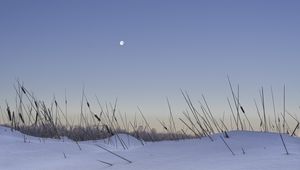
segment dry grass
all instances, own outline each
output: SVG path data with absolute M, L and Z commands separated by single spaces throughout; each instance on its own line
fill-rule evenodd
M 245 109 L 242 106 L 239 99 L 239 87 L 235 93 L 228 77 L 229 86 L 232 96 L 232 101 L 228 100 L 231 111 L 230 119 L 234 121 L 235 126 L 230 129 L 224 122 L 224 119 L 217 119 L 214 115 L 204 95 L 202 95 L 202 102 L 200 101 L 200 108 L 196 108 L 189 96 L 188 93 L 181 90 L 182 95 L 187 105 L 188 109 L 184 111 L 180 117 L 174 117 L 169 100 L 167 98 L 167 106 L 169 110 L 169 117 L 167 121 L 157 120 L 165 131 L 158 132 L 152 127 L 140 108 L 138 108 L 141 122 L 138 123 L 136 118 L 132 121 L 127 120 L 126 116 L 116 112 L 117 108 L 117 98 L 114 103 L 106 104 L 104 108 L 96 97 L 100 110 L 94 112 L 91 105 L 82 89 L 82 93 L 80 117 L 78 124 L 73 124 L 67 113 L 67 98 L 65 94 L 65 100 L 63 105 L 60 105 L 55 98 L 48 107 L 44 102 L 39 100 L 22 85 L 18 81 L 15 87 L 15 91 L 17 95 L 16 104 L 16 108 L 12 109 L 7 102 L 6 106 L 6 110 L 0 108 L 0 112 L 7 112 L 2 114 L 2 124 L 22 132 L 22 133 L 34 136 L 50 138 L 59 138 L 63 136 L 67 137 L 75 141 L 92 140 L 102 139 L 116 134 L 123 133 L 129 134 L 141 140 L 146 141 L 175 140 L 191 138 L 197 138 L 208 137 L 213 141 L 211 135 L 217 133 L 224 133 L 225 137 L 229 137 L 226 132 L 230 130 L 270 131 L 272 129 L 280 133 L 287 132 L 294 136 L 299 127 L 299 121 L 291 114 L 285 111 L 285 86 L 284 89 L 284 95 L 283 102 L 284 112 L 280 114 L 276 113 L 272 88 L 272 95 L 274 115 L 274 120 L 270 120 L 266 114 L 265 109 L 265 101 L 263 87 L 259 92 L 261 99 L 262 110 L 259 109 L 255 100 L 255 105 L 257 109 L 258 117 L 261 122 L 259 129 L 255 129 L 245 113 Z M 289 128 L 286 120 L 287 116 L 291 116 L 296 121 L 297 125 L 295 128 Z M 184 127 L 179 129 L 178 122 Z M 174 119 L 178 120 L 177 125 Z M 277 128 L 272 128 L 275 124 Z M 279 124 L 282 119 L 283 123 Z M 89 110 L 86 112 L 83 110 Z

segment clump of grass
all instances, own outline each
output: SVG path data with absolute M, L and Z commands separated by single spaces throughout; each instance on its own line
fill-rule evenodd
M 216 133 L 223 133 L 225 138 L 229 138 L 228 131 L 233 130 L 262 130 L 266 132 L 272 131 L 282 132 L 289 131 L 286 114 L 295 120 L 297 124 L 294 129 L 290 130 L 292 136 L 296 134 L 297 129 L 299 129 L 299 121 L 293 115 L 286 111 L 285 104 L 285 85 L 284 88 L 284 110 L 282 114 L 276 114 L 272 87 L 271 89 L 273 105 L 274 119 L 273 123 L 267 115 L 263 88 L 259 91 L 261 103 L 261 111 L 255 100 L 254 101 L 260 123 L 260 129 L 255 129 L 246 114 L 246 109 L 242 105 L 240 100 L 239 85 L 236 92 L 228 76 L 228 81 L 232 97 L 232 101 L 227 97 L 227 101 L 231 111 L 230 120 L 233 120 L 234 125 L 230 129 L 225 123 L 223 114 L 223 119 L 217 119 L 208 103 L 206 98 L 202 94 L 202 101 L 199 101 L 200 106 L 198 108 L 192 101 L 189 95 L 186 91 L 180 90 L 188 109 L 183 111 L 182 114 L 173 114 L 172 107 L 167 97 L 167 107 L 169 111 L 167 121 L 158 120 L 163 130 L 162 132 L 158 132 L 152 128 L 149 122 L 139 107 L 137 108 L 141 122 L 137 121 L 136 117 L 132 120 L 127 120 L 127 117 L 118 112 L 117 103 L 117 99 L 112 103 L 101 104 L 97 96 L 96 99 L 100 110 L 97 111 L 90 100 L 86 95 L 83 88 L 81 101 L 79 122 L 75 123 L 67 113 L 68 102 L 65 91 L 64 108 L 54 97 L 50 105 L 46 105 L 44 101 L 39 100 L 18 81 L 15 89 L 17 98 L 16 101 L 16 108 L 12 109 L 6 101 L 6 121 L 5 125 L 29 135 L 46 138 L 60 138 L 65 136 L 75 141 L 92 140 L 103 139 L 115 135 L 124 149 L 128 148 L 127 144 L 117 135 L 123 133 L 131 135 L 140 140 L 142 145 L 146 141 L 177 140 L 191 138 L 199 138 L 208 137 L 211 141 L 215 141 L 211 136 Z M 183 128 L 177 128 L 176 121 L 178 121 Z M 283 124 L 279 123 L 282 118 Z

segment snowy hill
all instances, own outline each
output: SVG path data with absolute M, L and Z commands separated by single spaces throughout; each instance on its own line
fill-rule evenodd
M 43 139 L 28 136 L 16 131 L 12 131 L 8 128 L 0 127 L 0 169 L 11 170 L 41 170 L 76 170 L 87 169 L 91 170 L 108 169 L 114 170 L 125 169 L 132 170 L 136 169 L 163 170 L 168 169 L 181 170 L 185 169 L 232 170 L 298 170 L 300 166 L 300 138 L 283 135 L 285 141 L 290 154 L 286 155 L 279 135 L 275 133 L 271 133 L 236 131 L 229 132 L 229 138 L 224 138 L 229 147 L 231 148 L 235 155 L 232 154 L 218 134 L 213 136 L 213 142 L 207 138 L 176 141 L 166 141 L 150 143 L 145 144 L 131 136 L 124 134 L 119 134 L 104 140 L 79 142 L 79 143 L 69 140 Z M 133 162 L 129 163 L 123 159 L 101 148 L 105 148 Z M 122 144 L 125 144 L 127 148 L 124 150 Z

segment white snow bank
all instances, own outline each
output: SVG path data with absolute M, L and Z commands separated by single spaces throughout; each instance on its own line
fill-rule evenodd
M 28 140 L 24 143 L 24 135 L 16 131 L 11 132 L 9 128 L 0 127 L 0 169 L 11 170 L 54 170 L 79 170 L 83 169 L 94 170 L 104 169 L 119 170 L 137 170 L 141 169 L 146 170 L 163 170 L 167 169 L 180 170 L 186 169 L 193 170 L 203 169 L 204 170 L 254 170 L 299 170 L 300 164 L 300 139 L 295 137 L 284 135 L 283 136 L 290 154 L 286 155 L 279 135 L 275 133 L 270 133 L 237 131 L 229 132 L 230 138 L 224 140 L 236 155 L 234 157 L 220 138 L 220 134 L 213 135 L 214 143 L 207 138 L 189 140 L 156 142 L 152 143 L 148 142 L 143 146 L 139 140 L 125 134 L 118 134 L 118 136 L 113 136 L 109 139 L 94 141 L 79 142 L 79 147 L 75 142 L 67 140 L 43 139 L 27 136 Z M 130 164 L 122 159 L 96 146 L 95 144 L 100 145 L 133 162 Z M 130 148 L 123 150 L 119 138 Z M 103 161 L 114 165 L 111 166 L 99 161 Z M 241 151 L 243 147 L 245 154 Z
M 112 136 L 105 139 L 98 140 L 84 141 L 79 143 L 88 144 L 100 144 L 100 145 L 113 150 L 126 150 L 136 148 L 145 145 L 145 142 L 134 137 L 128 134 L 116 134 Z
M 114 146 L 115 148 L 128 149 L 133 147 L 142 146 L 144 145 L 144 142 L 140 140 L 139 140 L 132 136 L 127 134 L 117 134 L 103 140 L 101 140 L 105 143 Z

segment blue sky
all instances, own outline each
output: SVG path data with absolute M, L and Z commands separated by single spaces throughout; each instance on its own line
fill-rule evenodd
M 299 111 L 300 87 L 299 73 L 300 55 L 300 1 L 253 0 L 249 1 L 158 1 L 154 0 L 148 1 L 33 1 L 0 0 L 0 95 L 1 104 L 6 100 L 13 101 L 15 95 L 13 86 L 18 78 L 41 99 L 50 100 L 54 94 L 63 100 L 65 88 L 69 98 L 73 102 L 72 107 L 74 111 L 79 108 L 81 89 L 85 86 L 87 94 L 93 100 L 96 93 L 102 101 L 112 101 L 118 96 L 121 110 L 132 113 L 137 111 L 136 106 L 141 106 L 147 115 L 160 116 L 167 111 L 165 97 L 169 97 L 171 102 L 178 112 L 185 108 L 184 101 L 180 94 L 179 88 L 187 90 L 196 101 L 200 98 L 202 93 L 207 96 L 211 106 L 220 114 L 224 111 L 228 111 L 226 97 L 230 95 L 226 76 L 229 75 L 235 85 L 239 82 L 241 93 L 241 101 L 250 109 L 254 109 L 253 98 L 259 98 L 258 89 L 263 85 L 267 92 L 272 85 L 277 98 L 281 100 L 283 83 L 287 86 L 288 105 L 292 111 Z M 118 45 L 121 40 L 126 41 L 124 46 Z

